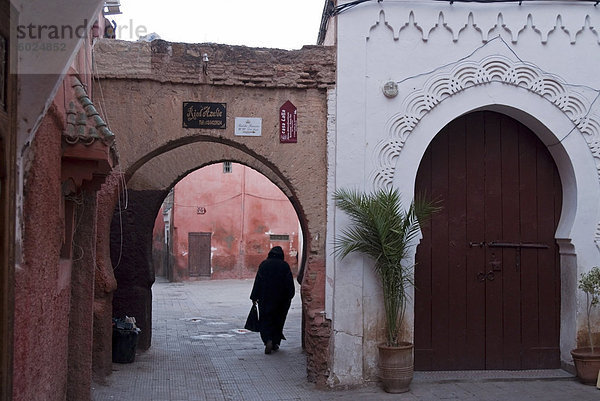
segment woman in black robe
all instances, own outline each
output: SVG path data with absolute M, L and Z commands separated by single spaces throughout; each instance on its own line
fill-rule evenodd
M 261 263 L 257 272 L 250 298 L 255 304 L 258 303 L 259 313 L 259 323 L 261 338 L 265 345 L 265 353 L 270 354 L 272 350 L 277 350 L 282 339 L 285 339 L 282 332 L 285 321 L 292 299 L 295 294 L 295 289 L 292 275 L 290 267 L 284 260 L 284 254 L 281 246 L 275 246 L 269 251 L 267 259 Z

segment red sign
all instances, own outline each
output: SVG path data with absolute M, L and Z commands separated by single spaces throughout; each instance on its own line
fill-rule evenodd
M 280 109 L 280 143 L 297 143 L 297 109 L 290 101 L 286 101 Z

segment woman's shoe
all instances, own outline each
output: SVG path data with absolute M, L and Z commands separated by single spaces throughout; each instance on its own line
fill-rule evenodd
M 268 340 L 265 346 L 265 354 L 271 354 L 271 353 L 273 349 L 273 344 L 271 340 Z

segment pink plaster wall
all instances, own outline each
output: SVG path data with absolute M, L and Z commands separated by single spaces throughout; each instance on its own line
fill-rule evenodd
M 167 276 L 166 267 L 164 261 L 166 246 L 165 242 L 164 237 L 165 224 L 163 214 L 163 207 L 161 207 L 156 217 L 154 226 L 153 235 L 153 242 L 152 246 L 153 252 L 153 261 L 155 274 L 158 276 Z
M 15 272 L 15 302 L 13 399 L 27 401 L 38 399 L 58 400 L 66 397 L 68 346 L 71 260 L 60 259 L 64 225 L 63 216 L 58 212 L 62 210 L 61 181 L 61 138 L 62 126 L 57 109 L 54 105 L 44 119 L 29 150 L 32 162 L 25 176 L 23 214 L 23 257 Z
M 174 229 L 173 240 L 174 280 L 188 280 L 188 233 L 193 232 L 211 232 L 212 258 L 211 256 L 212 278 L 216 279 L 235 278 L 253 278 L 261 261 L 265 259 L 271 247 L 278 245 L 283 248 L 293 273 L 297 274 L 298 266 L 297 254 L 298 250 L 299 225 L 297 215 L 287 197 L 270 181 L 257 171 L 237 163 L 232 163 L 232 173 L 223 173 L 223 163 L 217 163 L 198 170 L 190 174 L 175 186 L 173 225 Z M 270 234 L 289 234 L 289 241 L 270 241 Z M 159 230 L 164 230 L 164 225 L 155 225 L 154 238 L 160 236 Z M 205 207 L 206 214 L 198 214 L 197 207 Z M 157 221 L 163 217 L 159 214 Z
M 91 336 L 84 338 L 70 338 L 70 318 L 74 308 L 90 319 L 87 326 L 91 326 L 92 310 L 86 305 L 72 304 L 72 297 L 72 259 L 94 250 L 73 248 L 70 254 L 61 254 L 62 245 L 71 238 L 65 238 L 65 222 L 74 217 L 65 213 L 61 172 L 62 144 L 62 134 L 66 126 L 65 115 L 70 101 L 77 102 L 71 86 L 71 75 L 76 75 L 91 92 L 91 48 L 84 45 L 76 56 L 30 145 L 23 153 L 24 173 L 22 211 L 22 247 L 16 251 L 17 257 L 14 280 L 13 401 L 78 399 L 84 401 L 90 398 L 89 387 L 75 393 L 68 385 L 69 381 L 68 372 L 69 366 L 91 359 Z M 73 347 L 80 347 L 80 355 L 69 356 L 69 350 Z M 89 372 L 82 372 L 81 376 L 91 376 L 91 365 Z M 90 300 L 93 294 L 89 292 L 83 295 Z M 87 282 L 85 286 L 93 288 L 93 282 Z M 95 222 L 84 222 L 91 225 Z

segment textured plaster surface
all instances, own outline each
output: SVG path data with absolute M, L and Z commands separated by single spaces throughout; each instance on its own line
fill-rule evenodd
M 125 301 L 131 307 L 137 303 L 146 328 L 150 326 L 149 305 L 149 286 L 151 282 L 151 229 L 160 205 L 159 200 L 176 182 L 195 169 L 217 162 L 229 160 L 246 164 L 267 177 L 286 194 L 298 215 L 304 236 L 302 296 L 305 320 L 305 342 L 308 358 L 309 378 L 323 382 L 327 375 L 330 325 L 323 312 L 325 307 L 326 203 L 327 157 L 327 89 L 333 86 L 335 79 L 335 54 L 331 48 L 312 46 L 296 51 L 239 47 L 210 44 L 180 44 L 156 41 L 151 44 L 114 41 L 100 41 L 95 52 L 107 118 L 117 138 L 121 168 L 126 176 L 130 200 L 123 236 L 123 250 L 120 267 L 116 269 L 118 287 L 114 300 L 115 311 L 124 312 Z M 182 104 L 187 101 L 227 103 L 226 130 L 182 128 Z M 298 109 L 298 143 L 279 143 L 279 108 L 289 99 Z M 235 137 L 234 132 L 234 117 L 262 117 L 262 135 L 258 137 Z M 201 59 L 203 53 L 207 53 L 210 60 L 204 75 Z M 116 219 L 113 223 L 113 247 L 121 244 L 117 239 Z M 149 332 L 140 338 L 144 346 L 150 346 Z M 151 193 L 152 201 L 143 198 Z
M 96 191 L 83 190 L 80 195 L 75 213 L 76 218 L 79 223 L 75 230 L 73 243 L 75 250 L 71 280 L 71 298 L 69 320 L 69 356 L 67 390 L 67 399 L 74 400 L 84 400 L 89 399 L 92 379 L 93 333 L 93 327 L 94 323 L 93 314 L 96 254 Z
M 95 381 L 102 382 L 106 376 L 110 375 L 112 371 L 112 304 L 113 294 L 117 287 L 110 256 L 110 229 L 113 213 L 120 187 L 120 174 L 115 170 L 107 179 L 98 193 L 96 240 L 96 256 L 93 314 L 94 323 L 93 344 L 93 377 Z
M 56 117 L 56 110 L 52 109 L 44 119 L 36 137 L 28 151 L 30 160 L 24 185 L 25 195 L 23 226 L 23 261 L 15 270 L 15 302 L 13 399 L 26 401 L 36 399 L 40 395 L 62 399 L 66 398 L 67 367 L 69 343 L 69 310 L 71 287 L 71 261 L 59 259 L 64 227 L 63 219 L 57 211 L 62 209 L 60 187 L 60 136 L 55 133 L 60 132 L 61 122 Z

